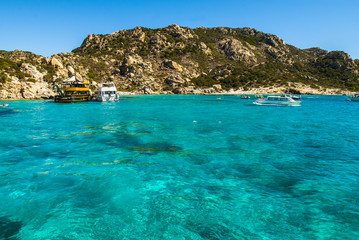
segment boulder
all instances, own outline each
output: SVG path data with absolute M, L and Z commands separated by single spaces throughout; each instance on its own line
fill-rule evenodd
M 63 68 L 63 64 L 59 61 L 61 60 L 59 60 L 55 57 L 52 57 L 51 60 L 50 64 L 61 69 Z
M 42 73 L 34 66 L 30 64 L 26 63 L 22 63 L 20 69 L 21 67 L 22 72 L 27 74 L 31 75 L 31 77 L 37 81 L 42 79 L 44 75 L 44 73 Z
M 146 86 L 142 89 L 143 93 L 144 94 L 149 95 L 154 93 L 154 91 L 150 88 L 152 87 Z
M 251 36 L 255 36 L 261 33 L 256 30 L 251 28 L 245 27 L 244 28 L 238 29 L 242 34 Z
M 84 81 L 80 73 L 75 73 L 76 77 L 76 79 L 80 81 Z
M 211 49 L 204 43 L 202 42 L 200 42 L 199 47 L 201 50 L 202 51 L 207 55 L 211 55 L 212 53 Z
M 176 76 L 172 75 L 170 76 L 165 79 L 165 83 L 172 87 L 175 87 L 183 84 L 187 82 L 187 80 L 183 79 L 179 76 Z
M 125 57 L 122 63 L 122 66 L 125 66 L 134 64 L 138 64 L 143 63 L 143 61 L 142 57 L 136 54 L 131 54 L 133 55 L 129 55 Z
M 182 70 L 182 67 L 177 63 L 171 60 L 167 60 L 163 61 L 163 63 L 164 67 L 180 71 Z
M 280 60 L 286 53 L 286 52 L 278 48 L 273 47 L 269 45 L 266 45 L 264 49 L 266 53 L 267 53 L 274 58 L 278 60 Z
M 74 75 L 75 73 L 75 71 L 73 67 L 69 65 L 68 64 L 67 69 L 69 73 L 69 74 Z
M 214 87 L 213 88 L 217 90 L 222 90 L 222 86 L 220 84 L 216 84 L 212 86 Z
M 273 47 L 277 48 L 283 46 L 285 46 L 286 45 L 284 41 L 280 38 L 277 36 L 269 34 L 265 34 L 264 36 L 264 40 L 266 44 L 271 45 Z

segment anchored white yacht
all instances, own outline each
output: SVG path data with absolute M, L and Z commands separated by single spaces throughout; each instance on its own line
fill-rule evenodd
M 117 92 L 116 86 L 111 82 L 105 82 L 107 83 L 103 83 L 95 90 L 94 95 L 96 101 L 106 102 L 107 101 L 117 101 L 119 100 L 119 96 Z
M 300 106 L 301 102 L 302 101 L 296 101 L 292 98 L 286 95 L 282 96 L 269 96 L 265 98 L 263 96 L 262 98 L 257 100 L 254 102 L 253 103 L 257 105 L 265 105 L 284 106 Z

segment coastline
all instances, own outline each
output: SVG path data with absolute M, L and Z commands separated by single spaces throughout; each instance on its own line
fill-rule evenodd
M 305 95 L 351 95 L 350 91 L 334 88 L 326 88 L 320 87 L 316 88 L 300 83 L 291 83 L 286 86 L 280 86 L 262 87 L 245 90 L 244 88 L 225 90 L 218 87 L 201 88 L 197 88 L 193 86 L 185 87 L 179 87 L 165 91 L 153 91 L 147 88 L 141 90 L 131 91 L 118 91 L 119 96 L 153 95 L 258 95 L 279 95 L 288 92 L 289 89 L 298 94 Z M 21 100 L 40 100 L 53 99 L 57 94 L 57 90 L 52 86 L 44 81 L 40 81 L 35 83 L 28 83 L 14 82 L 5 89 L 0 89 L 0 101 Z
M 145 94 L 141 93 L 131 92 L 124 94 L 119 94 L 120 97 L 133 96 L 144 96 L 169 95 L 196 95 L 211 96 L 209 95 L 218 96 L 229 96 L 250 95 L 280 95 L 284 93 L 282 92 L 265 92 L 259 91 L 261 92 L 245 91 L 228 91 L 228 92 L 206 93 L 195 93 L 189 94 L 191 93 L 184 94 L 162 93 Z M 0 99 L 0 102 L 13 101 L 22 101 L 41 100 L 51 100 L 55 99 L 52 97 L 48 98 L 44 98 L 38 97 L 40 98 L 16 98 Z M 343 96 L 347 95 L 345 90 L 340 93 L 327 92 L 321 93 L 309 93 L 299 94 L 302 95 L 306 95 L 310 96 L 311 95 L 332 96 Z

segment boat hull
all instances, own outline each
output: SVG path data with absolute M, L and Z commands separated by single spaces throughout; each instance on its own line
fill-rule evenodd
M 286 102 L 282 101 L 284 102 L 278 101 L 271 101 L 265 100 L 259 99 L 261 100 L 258 100 L 254 102 L 253 103 L 257 105 L 261 105 L 278 106 L 300 106 L 301 102 L 302 101 L 290 101 Z
M 94 99 L 96 99 L 96 101 L 103 102 L 110 102 L 117 101 L 119 100 L 118 95 L 112 95 L 108 96 L 98 96 Z
M 116 87 L 114 83 L 112 82 L 104 82 L 95 90 L 94 97 L 95 100 L 101 102 L 110 102 L 117 101 L 119 100 L 119 96 L 118 96 Z
M 55 102 L 62 103 L 68 103 L 81 102 L 85 102 L 89 101 L 90 97 L 89 95 L 74 95 L 72 96 L 56 96 L 55 98 Z

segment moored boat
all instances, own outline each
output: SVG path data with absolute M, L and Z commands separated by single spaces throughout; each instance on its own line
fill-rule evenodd
M 285 95 L 290 97 L 294 100 L 299 101 L 301 100 L 301 95 L 297 94 L 299 95 L 296 95 L 290 92 L 286 93 L 285 94 Z
M 355 102 L 359 102 L 359 93 L 354 93 L 354 94 L 350 96 L 350 100 Z
M 242 94 L 241 99 L 249 99 L 252 98 L 248 95 L 243 95 Z
M 281 106 L 300 106 L 301 102 L 302 101 L 296 101 L 292 98 L 288 96 L 284 95 L 281 96 L 269 96 L 265 98 L 263 96 L 262 98 L 257 100 L 254 102 L 253 103 L 257 105 L 264 105 Z
M 106 83 L 99 84 L 101 85 L 95 90 L 94 95 L 94 97 L 96 101 L 104 102 L 111 101 L 118 101 L 119 99 L 119 95 L 118 95 L 116 87 L 113 82 L 106 82 Z
M 82 102 L 89 101 L 90 97 L 90 92 L 88 83 L 84 81 L 84 82 L 77 80 L 75 76 L 72 77 L 62 82 L 61 86 L 56 85 L 56 87 L 59 93 L 59 95 L 55 96 L 55 102 L 63 103 Z

